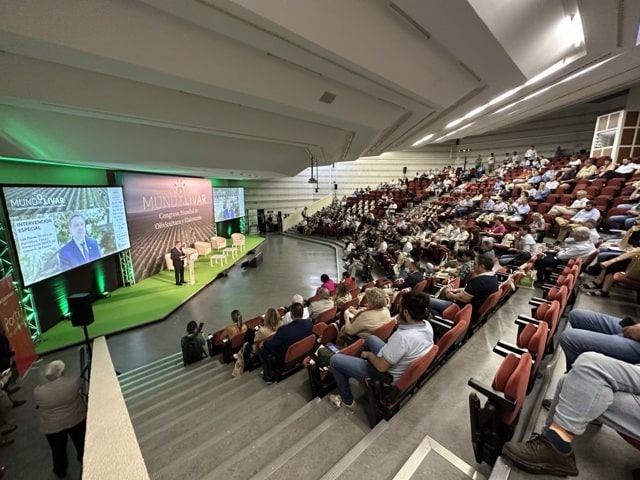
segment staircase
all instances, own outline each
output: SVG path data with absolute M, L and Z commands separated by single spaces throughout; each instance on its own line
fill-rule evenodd
M 423 461 L 431 450 L 424 447 L 424 431 L 407 432 L 407 425 L 416 424 L 415 420 L 393 424 L 403 411 L 388 423 L 383 421 L 373 429 L 369 429 L 363 409 L 359 407 L 355 413 L 333 407 L 327 399 L 311 398 L 306 371 L 301 371 L 276 384 L 265 386 L 257 369 L 234 379 L 231 375 L 232 365 L 221 364 L 217 359 L 206 359 L 195 365 L 183 367 L 180 354 L 175 354 L 119 376 L 120 383 L 149 474 L 152 479 L 291 479 L 422 478 L 435 464 Z M 445 472 L 440 465 L 434 478 L 469 478 L 468 474 L 450 465 Z M 354 388 L 357 398 L 360 391 Z

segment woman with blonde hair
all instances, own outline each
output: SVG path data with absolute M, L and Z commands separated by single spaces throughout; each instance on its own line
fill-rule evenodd
M 391 320 L 388 304 L 388 299 L 383 289 L 377 288 L 371 288 L 366 290 L 365 295 L 367 302 L 366 309 L 362 310 L 351 307 L 344 312 L 344 326 L 341 331 L 339 337 L 343 337 L 343 342 L 347 343 L 358 338 L 367 338 L 377 328 L 383 325 Z
M 281 319 L 276 309 L 272 307 L 269 307 L 266 312 L 263 319 L 263 325 L 256 331 L 255 338 L 255 343 L 273 334 L 280 327 L 281 323 Z
M 336 307 L 340 308 L 347 302 L 353 300 L 351 295 L 349 286 L 345 283 L 340 283 L 337 287 L 334 298 L 334 303 Z

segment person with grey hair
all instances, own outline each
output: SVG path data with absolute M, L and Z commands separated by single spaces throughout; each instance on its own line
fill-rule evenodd
M 569 244 L 565 244 L 565 248 L 557 247 L 546 252 L 544 257 L 539 258 L 535 263 L 535 268 L 537 272 L 537 286 L 541 286 L 545 281 L 549 281 L 551 273 L 547 268 L 557 266 L 559 260 L 564 261 L 574 258 L 580 258 L 584 261 L 595 251 L 595 247 L 590 238 L 591 233 L 588 227 L 575 227 L 572 232 L 573 242 Z
M 281 325 L 284 325 L 289 323 L 293 320 L 291 316 L 291 312 L 288 310 L 282 318 Z M 295 294 L 292 298 L 292 304 L 297 303 L 304 305 L 304 301 L 303 297 L 299 294 Z M 301 318 L 305 319 L 309 317 L 309 311 L 308 307 L 303 307 L 303 314 Z
M 60 360 L 55 360 L 46 365 L 44 372 L 47 383 L 37 386 L 34 390 L 34 397 L 39 419 L 39 430 L 45 434 L 51 449 L 53 461 L 53 470 L 56 476 L 61 478 L 66 475 L 68 464 L 66 449 L 68 435 L 76 448 L 78 462 L 82 462 L 84 450 L 84 443 L 86 427 L 86 405 L 81 394 L 82 380 L 79 376 L 69 377 L 64 377 L 65 364 Z
M 320 298 L 310 303 L 309 308 L 309 314 L 313 321 L 315 322 L 320 315 L 322 313 L 334 307 L 334 302 L 330 298 L 330 294 L 329 290 L 325 287 L 320 287 L 318 290 L 318 295 Z
M 389 322 L 391 318 L 388 306 L 388 298 L 385 292 L 379 288 L 370 288 L 365 291 L 365 297 L 367 301 L 366 309 L 358 309 L 351 307 L 344 312 L 344 326 L 340 332 L 339 336 L 340 340 L 339 343 L 351 343 L 359 338 L 367 338 L 377 328 Z

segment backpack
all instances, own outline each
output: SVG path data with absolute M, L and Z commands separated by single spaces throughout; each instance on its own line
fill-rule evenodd
M 200 361 L 203 357 L 204 352 L 200 343 L 197 334 L 192 336 L 187 336 L 185 344 L 183 348 L 183 360 L 185 365 L 193 363 Z

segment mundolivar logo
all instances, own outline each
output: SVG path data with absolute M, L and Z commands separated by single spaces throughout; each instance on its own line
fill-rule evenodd
M 150 211 L 174 207 L 193 206 L 202 205 L 206 204 L 206 194 L 192 191 L 189 185 L 184 179 L 178 179 L 171 185 L 171 189 L 166 191 L 166 193 L 161 193 L 149 196 L 142 196 L 143 211 Z
M 49 206 L 63 206 L 67 203 L 64 197 L 46 195 L 39 193 L 28 196 L 12 199 L 9 200 L 9 208 L 16 210 Z

